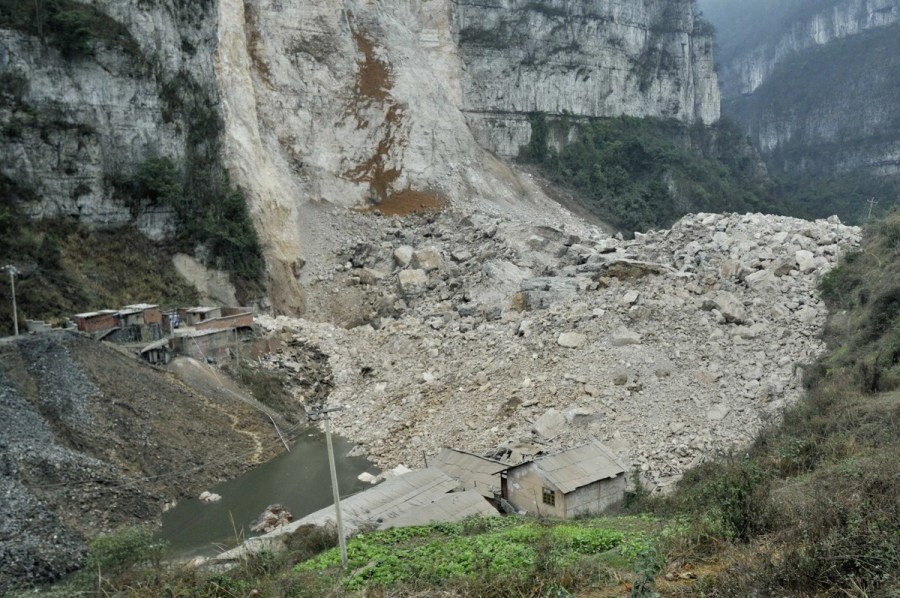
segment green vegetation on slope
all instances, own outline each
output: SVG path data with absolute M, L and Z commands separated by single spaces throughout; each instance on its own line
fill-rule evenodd
M 31 221 L 17 209 L 7 183 L 7 189 L 0 189 L 0 256 L 14 261 L 21 272 L 15 283 L 21 332 L 25 330 L 24 319 L 43 319 L 56 323 L 75 313 L 96 309 L 115 308 L 138 301 L 151 301 L 171 305 L 190 304 L 196 301 L 196 292 L 174 271 L 167 246 L 149 241 L 131 226 L 91 230 L 77 223 L 65 220 Z M 8 279 L 4 273 L 0 280 L 0 334 L 11 334 L 13 329 Z
M 483 597 L 534 596 L 568 596 L 579 588 L 620 586 L 623 579 L 650 592 L 653 576 L 660 570 L 665 549 L 676 545 L 687 529 L 684 524 L 645 516 L 579 520 L 575 522 L 555 522 L 518 517 L 471 519 L 460 522 L 360 533 L 348 542 L 349 568 L 342 571 L 333 528 L 304 527 L 290 537 L 286 554 L 260 553 L 226 574 L 183 568 L 162 569 L 153 542 L 135 542 L 135 531 L 130 529 L 96 540 L 89 549 L 89 561 L 98 565 L 58 591 L 65 593 L 92 585 L 108 595 L 217 597 L 250 595 L 307 597 L 371 595 L 467 595 Z M 116 558 L 116 546 L 121 546 L 121 558 Z
M 770 185 L 760 173 L 757 159 L 744 136 L 734 125 L 724 122 L 712 127 L 687 127 L 678 121 L 628 117 L 597 119 L 576 126 L 576 137 L 558 151 L 549 142 L 551 138 L 567 138 L 570 125 L 565 118 L 551 122 L 541 113 L 531 117 L 532 135 L 530 143 L 521 150 L 519 160 L 537 164 L 549 179 L 557 184 L 574 189 L 583 199 L 585 207 L 610 224 L 629 233 L 667 226 L 686 213 L 702 211 L 713 212 L 774 210 Z
M 881 198 L 885 204 L 900 193 L 900 181 L 895 177 L 876 177 L 864 171 L 837 172 L 815 167 L 796 172 L 784 173 L 777 159 L 771 159 L 778 173 L 769 172 L 747 137 L 735 123 L 724 120 L 710 127 L 699 125 L 688 127 L 678 121 L 627 117 L 571 122 L 566 118 L 552 118 L 535 113 L 531 116 L 532 136 L 529 144 L 520 148 L 519 161 L 537 165 L 541 173 L 555 184 L 573 191 L 587 210 L 625 233 L 667 227 L 683 215 L 693 212 L 765 212 L 812 219 L 838 214 L 845 223 L 860 223 L 866 215 L 865 201 L 872 197 Z M 820 146 L 821 155 L 834 155 L 834 148 Z M 812 150 L 807 147 L 802 149 L 809 160 Z M 575 139 L 568 139 L 573 128 Z
M 68 58 L 91 55 L 94 50 L 94 44 L 100 42 L 104 43 L 111 47 L 117 47 L 134 56 L 140 56 L 140 47 L 124 26 L 90 4 L 73 0 L 0 0 L 0 27 L 16 29 L 38 37 L 61 51 Z
M 676 512 L 729 532 L 734 548 L 714 556 L 729 561 L 729 568 L 694 591 L 716 596 L 762 594 L 860 596 L 900 594 L 900 375 L 900 214 L 896 213 L 870 226 L 860 251 L 849 254 L 821 283 L 831 313 L 826 334 L 830 349 L 807 375 L 807 393 L 798 404 L 787 410 L 782 423 L 762 433 L 747 453 L 701 467 L 687 474 L 673 499 L 642 505 L 663 512 Z
M 248 212 L 245 199 L 241 192 L 229 186 L 227 178 L 223 173 L 220 181 L 208 176 L 197 179 L 190 175 L 184 176 L 169 157 L 147 159 L 139 166 L 135 178 L 122 184 L 119 191 L 127 194 L 126 201 L 146 201 L 150 205 L 158 205 L 173 209 L 175 213 L 179 247 L 189 253 L 196 244 L 204 244 L 211 255 L 212 266 L 231 273 L 239 283 L 257 283 L 262 275 L 263 263 L 258 236 Z

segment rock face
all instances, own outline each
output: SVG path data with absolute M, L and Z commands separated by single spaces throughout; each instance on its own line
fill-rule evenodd
M 163 238 L 172 233 L 171 213 L 159 207 L 139 206 L 134 214 L 123 201 L 123 189 L 116 185 L 134 174 L 138 164 L 149 157 L 168 156 L 179 162 L 185 155 L 190 127 L 188 115 L 180 103 L 195 92 L 212 105 L 216 103 L 212 57 L 214 47 L 215 13 L 203 8 L 209 3 L 187 3 L 168 0 L 150 5 L 139 0 L 101 0 L 91 3 L 121 27 L 119 43 L 109 44 L 98 41 L 91 45 L 93 56 L 66 57 L 56 48 L 20 31 L 0 28 L 0 72 L 5 80 L 0 95 L 0 121 L 5 127 L 0 139 L 0 174 L 28 191 L 30 200 L 22 207 L 34 218 L 72 216 L 91 226 L 108 226 L 134 222 L 151 238 Z
M 526 112 L 539 111 L 576 117 L 628 115 L 670 116 L 688 122 L 713 122 L 719 113 L 710 37 L 698 29 L 691 1 L 573 2 L 558 0 L 490 3 L 447 0 L 372 3 L 366 0 L 215 0 L 191 3 L 100 0 L 89 4 L 108 16 L 122 39 L 117 43 L 92 42 L 92 54 L 67 58 L 35 36 L 0 28 L 0 70 L 4 73 L 0 119 L 8 134 L 0 137 L 0 173 L 35 196 L 26 206 L 33 217 L 74 216 L 95 227 L 134 221 L 150 236 L 161 239 L 172 233 L 172 214 L 155 206 L 127 206 L 128 188 L 121 185 L 147 157 L 166 155 L 178 162 L 212 139 L 234 183 L 245 193 L 265 251 L 271 304 L 275 312 L 329 314 L 334 305 L 319 295 L 317 267 L 340 247 L 332 206 L 374 208 L 385 214 L 400 214 L 455 204 L 505 210 L 546 205 L 549 201 L 535 184 L 481 148 L 498 149 L 497 139 L 511 153 L 530 135 Z M 499 115 L 492 125 L 478 115 Z
M 774 35 L 738 50 L 735 56 L 724 57 L 728 60 L 724 66 L 721 81 L 724 94 L 728 97 L 753 93 L 771 76 L 776 67 L 788 57 L 815 46 L 822 46 L 843 38 L 859 35 L 864 32 L 888 26 L 900 22 L 900 8 L 894 0 L 840 0 L 831 2 L 822 2 L 820 8 L 795 15 L 788 14 L 789 22 L 774 31 Z
M 714 123 L 719 118 L 719 94 L 712 56 L 712 37 L 705 31 L 691 2 L 647 0 L 632 1 L 508 0 L 503 2 L 455 1 L 455 28 L 464 69 L 462 79 L 462 107 L 479 141 L 504 156 L 515 156 L 531 137 L 530 113 L 540 112 L 569 118 L 629 115 L 673 118 L 686 122 Z
M 900 7 L 895 0 L 837 0 L 826 2 L 800 4 L 793 10 L 781 6 L 783 21 L 733 47 L 725 39 L 722 64 L 723 113 L 741 123 L 777 170 L 863 170 L 869 173 L 883 176 L 900 174 L 900 127 L 895 118 L 900 108 L 900 98 L 896 92 L 900 79 Z

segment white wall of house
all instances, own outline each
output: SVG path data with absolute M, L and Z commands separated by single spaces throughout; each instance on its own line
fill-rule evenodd
M 623 499 L 626 483 L 625 475 L 621 474 L 614 478 L 602 480 L 579 488 L 565 496 L 565 517 L 570 518 L 580 515 L 589 514 L 597 514 Z
M 509 471 L 507 481 L 508 501 L 518 509 L 524 510 L 531 514 L 537 514 L 546 516 L 564 518 L 566 512 L 565 505 L 565 496 L 549 483 L 541 476 L 537 467 L 532 463 Z M 543 503 L 543 488 L 554 489 L 556 506 L 547 505 Z

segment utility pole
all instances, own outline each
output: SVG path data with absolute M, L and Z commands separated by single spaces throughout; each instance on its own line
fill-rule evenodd
M 14 332 L 15 336 L 19 336 L 15 286 L 15 276 L 21 272 L 13 265 L 7 265 L 2 268 L 9 273 L 12 298 L 12 312 L 14 327 Z
M 330 425 L 330 413 L 344 410 L 344 406 L 337 406 L 333 407 L 326 407 L 316 411 L 308 413 L 309 418 L 320 416 L 324 418 L 331 479 L 335 509 L 337 529 L 341 556 L 342 568 L 347 570 L 348 562 L 346 543 L 342 522 L 340 506 L 340 500 Z
M 878 201 L 873 198 L 875 197 L 871 197 L 867 202 L 869 205 L 867 219 L 871 219 L 872 213 L 874 206 L 878 204 Z

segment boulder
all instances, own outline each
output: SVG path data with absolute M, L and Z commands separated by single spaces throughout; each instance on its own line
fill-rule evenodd
M 432 247 L 416 251 L 412 254 L 411 267 L 423 270 L 427 272 L 442 268 L 443 261 L 439 250 Z
M 636 304 L 640 297 L 640 292 L 632 290 L 627 292 L 622 296 L 621 301 L 624 305 L 631 305 Z
M 394 252 L 393 255 L 395 263 L 401 268 L 405 268 L 410 265 L 413 255 L 413 248 L 409 246 L 399 246 Z
M 727 416 L 730 411 L 728 407 L 723 404 L 719 404 L 713 406 L 707 410 L 707 418 L 712 421 L 721 421 Z
M 814 272 L 817 266 L 814 254 L 810 251 L 806 250 L 797 250 L 795 256 L 798 268 L 803 274 Z
M 769 270 L 760 270 L 746 276 L 744 280 L 748 287 L 758 292 L 770 291 L 777 288 L 777 279 L 774 273 Z
M 742 303 L 732 294 L 726 291 L 719 291 L 713 301 L 717 309 L 728 323 L 742 324 L 748 322 L 748 315 Z
M 586 337 L 580 333 L 572 332 L 565 332 L 560 334 L 557 340 L 558 345 L 567 348 L 580 348 L 586 341 Z
M 642 341 L 641 335 L 624 327 L 614 331 L 610 337 L 610 344 L 613 346 L 639 345 Z
M 268 533 L 293 521 L 293 516 L 282 504 L 273 504 L 268 507 L 253 524 L 250 528 L 252 532 L 261 533 Z
M 524 308 L 531 310 L 545 308 L 552 304 L 573 296 L 578 292 L 578 280 L 574 278 L 558 277 L 527 278 L 521 282 L 520 289 L 523 300 Z
M 551 440 L 558 436 L 567 425 L 565 416 L 555 409 L 551 408 L 535 421 L 530 431 L 546 440 Z
M 418 296 L 424 293 L 427 287 L 428 279 L 427 275 L 424 270 L 417 269 L 411 270 L 404 270 L 398 273 L 398 285 L 401 295 L 406 298 L 410 298 Z

